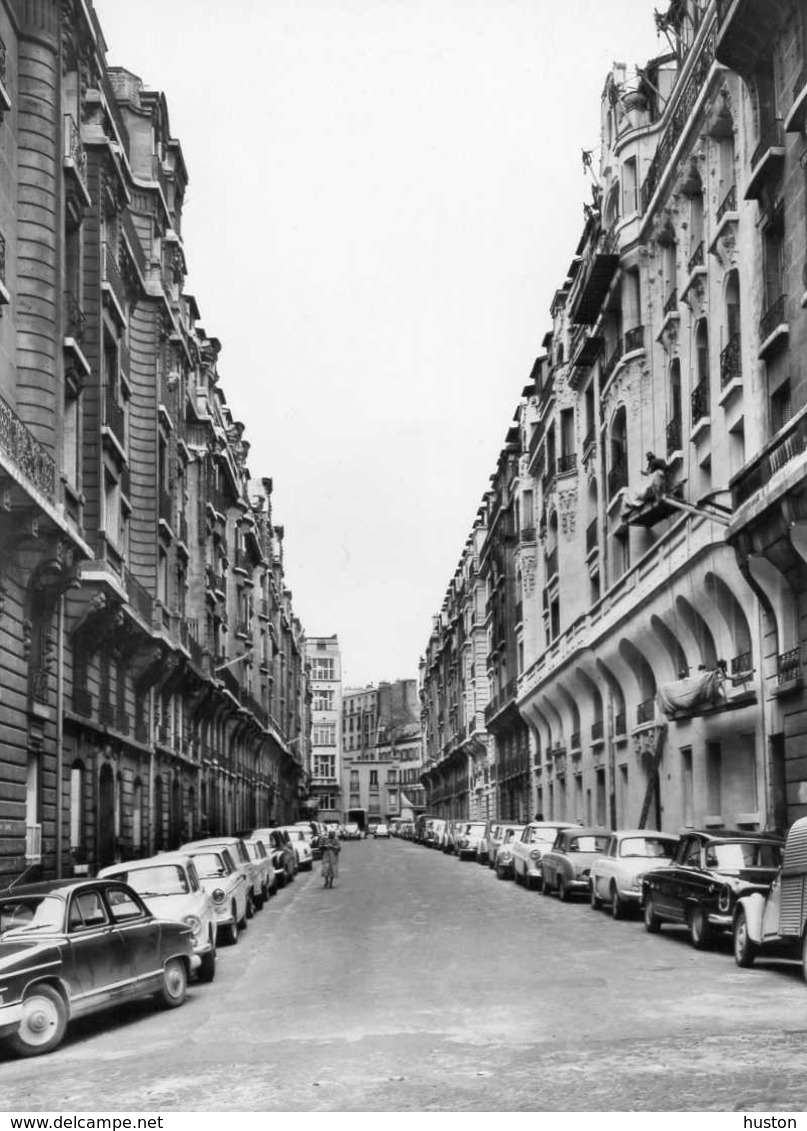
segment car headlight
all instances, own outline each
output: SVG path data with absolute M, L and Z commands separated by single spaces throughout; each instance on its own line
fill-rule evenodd
M 190 927 L 195 942 L 198 942 L 202 934 L 202 924 L 200 919 L 194 915 L 188 915 L 183 918 L 183 922 Z
M 501 851 L 499 854 L 499 858 L 502 863 L 508 863 L 512 858 L 512 853 L 509 851 Z
M 633 879 L 632 885 L 632 890 L 639 891 L 641 890 L 642 882 L 641 876 L 638 876 Z
M 220 888 L 216 888 L 212 893 L 212 898 L 215 903 L 220 903 L 224 902 L 226 898 L 226 894 L 224 890 Z
M 537 849 L 533 849 L 530 853 L 530 858 L 535 861 L 540 860 L 542 855 L 541 851 Z
M 718 909 L 723 913 L 727 913 L 730 909 L 734 892 L 730 885 L 724 884 L 721 888 L 718 895 Z

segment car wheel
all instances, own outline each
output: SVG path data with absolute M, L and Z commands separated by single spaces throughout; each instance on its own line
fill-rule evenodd
M 751 940 L 748 928 L 747 917 L 744 911 L 740 910 L 737 915 L 734 927 L 733 947 L 736 964 L 741 967 L 750 968 L 753 964 L 758 952 L 756 944 Z
M 597 895 L 595 882 L 592 877 L 590 893 L 590 905 L 593 910 L 600 910 L 602 906 L 602 899 Z
M 533 883 L 532 878 L 529 873 L 525 871 L 524 879 L 524 883 L 525 887 L 528 891 L 531 891 L 533 887 Z
M 174 958 L 165 963 L 162 986 L 156 995 L 160 1004 L 165 1008 L 170 1009 L 179 1007 L 185 1000 L 187 988 L 187 973 L 185 963 L 180 958 Z
M 233 919 L 232 923 L 219 925 L 218 930 L 218 939 L 222 945 L 237 945 L 239 937 L 237 924 L 235 919 L 236 911 L 234 906 L 232 910 Z
M 702 908 L 698 906 L 691 912 L 689 920 L 689 930 L 691 942 L 696 949 L 707 949 L 711 942 L 711 931 L 707 920 Z
M 502 881 L 505 877 L 503 871 L 500 866 L 497 865 L 495 869 L 497 878 Z
M 44 984 L 33 987 L 28 992 L 22 1003 L 22 1014 L 18 1030 L 8 1038 L 8 1044 L 18 1055 L 28 1057 L 44 1054 L 56 1048 L 63 1038 L 67 1022 L 67 1011 L 61 995 L 51 986 Z
M 568 902 L 570 897 L 570 892 L 565 878 L 562 876 L 558 878 L 558 895 L 561 901 Z
M 624 920 L 627 916 L 627 907 L 624 900 L 620 896 L 617 886 L 612 884 L 611 895 L 611 906 L 612 916 L 614 920 Z
M 249 893 L 246 904 L 246 918 L 249 919 L 253 918 L 255 913 L 255 908 L 254 899 L 252 893 Z
M 234 902 L 233 909 L 233 914 L 238 930 L 246 930 L 248 925 L 248 913 L 247 915 L 248 900 L 245 906 L 245 910 L 242 917 L 238 918 L 237 906 Z
M 197 981 L 204 983 L 209 983 L 213 981 L 215 977 L 216 967 L 216 953 L 215 949 L 211 949 L 201 957 L 201 963 L 197 972 Z
M 548 896 L 550 895 L 552 890 L 551 885 L 547 876 L 545 873 L 542 873 L 542 886 L 541 888 L 543 895 Z
M 653 899 L 652 895 L 648 895 L 645 902 L 644 911 L 643 915 L 645 928 L 648 933 L 659 933 L 661 927 L 661 923 L 655 912 Z

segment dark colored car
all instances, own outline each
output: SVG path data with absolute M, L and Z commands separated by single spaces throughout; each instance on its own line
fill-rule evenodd
M 190 970 L 195 964 L 191 927 L 184 923 L 158 919 L 129 885 L 110 879 L 81 880 L 72 879 L 25 885 L 0 895 L 0 1035 L 19 1055 L 30 1056 L 51 1052 L 62 1041 L 68 1020 L 153 994 L 165 1008 L 175 1008 L 184 1002 Z
M 755 891 L 766 893 L 775 879 L 782 860 L 784 839 L 776 835 L 722 830 L 718 833 L 694 831 L 683 834 L 673 859 L 668 866 L 646 872 L 641 880 L 645 928 L 655 934 L 664 922 L 684 924 L 688 927 L 692 944 L 699 949 L 709 946 L 715 932 L 732 928 L 735 907 L 739 898 Z

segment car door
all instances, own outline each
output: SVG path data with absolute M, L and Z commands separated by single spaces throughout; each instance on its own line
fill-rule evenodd
M 118 928 L 112 921 L 100 891 L 94 888 L 83 888 L 71 893 L 67 914 L 67 939 L 76 976 L 82 987 L 73 1004 L 73 1012 L 77 1014 L 99 1009 L 127 996 L 134 978 L 127 950 Z
M 162 970 L 160 950 L 160 931 L 154 917 L 135 893 L 122 884 L 111 884 L 106 888 L 105 895 L 111 919 L 117 927 L 125 948 L 132 973 L 136 982 L 158 976 Z
M 688 908 L 696 883 L 696 878 L 701 873 L 702 863 L 702 844 L 698 837 L 691 836 L 685 838 L 680 846 L 673 867 L 669 869 L 669 874 L 662 874 L 659 889 L 662 893 L 661 909 L 669 918 L 682 922 L 686 921 Z
M 610 837 L 602 854 L 595 858 L 591 867 L 591 881 L 594 894 L 603 898 L 608 897 L 611 877 L 615 874 L 615 859 L 617 851 L 617 837 Z

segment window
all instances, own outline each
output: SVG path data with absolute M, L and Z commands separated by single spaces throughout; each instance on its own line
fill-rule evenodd
M 312 710 L 317 711 L 328 711 L 334 709 L 334 698 L 335 692 L 331 689 L 316 689 L 313 695 L 312 706 Z
M 773 435 L 784 427 L 792 415 L 791 393 L 789 380 L 785 380 L 771 396 L 771 430 Z
M 335 662 L 334 658 L 316 657 L 312 659 L 312 680 L 336 680 Z
M 336 729 L 335 724 L 327 724 L 325 725 L 315 726 L 312 730 L 312 743 L 316 746 L 336 746 Z
M 378 792 L 378 770 L 371 770 L 369 773 L 369 784 L 371 792 Z
M 315 778 L 335 778 L 336 774 L 336 760 L 335 755 L 326 755 L 314 753 L 313 758 L 313 773 Z

